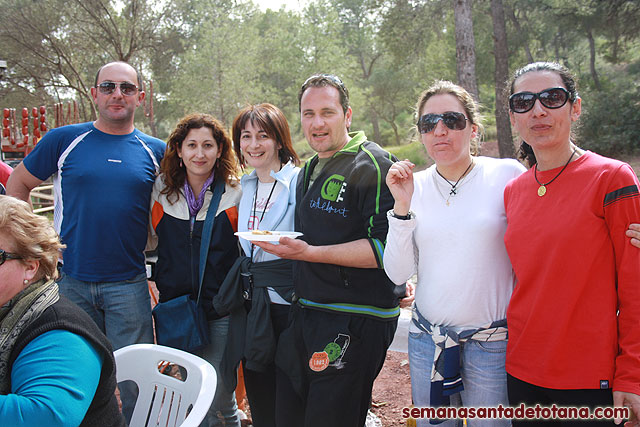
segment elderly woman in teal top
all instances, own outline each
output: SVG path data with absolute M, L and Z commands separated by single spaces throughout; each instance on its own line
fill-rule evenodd
M 242 166 L 249 166 L 255 168 L 251 173 L 242 177 L 241 181 L 243 194 L 239 206 L 238 231 L 258 230 L 279 231 L 294 231 L 295 191 L 299 159 L 293 148 L 288 123 L 282 111 L 269 103 L 244 107 L 235 118 L 232 128 L 235 152 Z M 277 396 L 276 384 L 283 373 L 277 373 L 271 355 L 258 355 L 254 358 L 249 354 L 249 360 L 245 359 L 244 374 L 246 388 L 255 427 L 276 425 L 275 403 Z M 271 323 L 275 342 L 286 326 L 293 289 L 291 278 L 291 261 L 282 260 L 283 275 L 272 283 L 261 284 L 267 288 L 269 302 L 263 321 Z M 277 260 L 276 256 L 267 253 L 247 240 L 240 239 L 244 255 L 250 258 L 255 267 L 259 267 L 259 263 Z M 251 365 L 253 359 L 268 362 L 266 366 Z
M 62 247 L 54 230 L 46 218 L 33 214 L 28 204 L 9 196 L 0 196 L 0 424 L 4 426 L 125 426 L 115 395 L 115 364 L 109 342 L 86 313 L 58 293 L 58 287 L 55 282 L 58 252 Z

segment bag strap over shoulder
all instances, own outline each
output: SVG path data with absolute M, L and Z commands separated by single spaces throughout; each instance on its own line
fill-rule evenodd
M 196 303 L 199 304 L 205 270 L 213 227 L 214 221 L 225 186 L 225 181 L 221 179 L 214 181 L 214 186 L 213 195 L 209 205 L 205 221 L 203 227 L 200 250 L 199 271 L 199 286 L 197 299 Z

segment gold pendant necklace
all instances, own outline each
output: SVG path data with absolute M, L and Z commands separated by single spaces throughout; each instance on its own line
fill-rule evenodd
M 576 146 L 570 157 L 567 162 L 558 174 L 552 179 L 546 183 L 542 183 L 538 180 L 537 175 L 537 162 L 534 168 L 534 177 L 536 181 L 539 185 L 537 192 L 539 197 L 543 197 L 547 193 L 547 189 L 546 187 L 559 177 L 569 164 L 577 151 L 578 147 Z

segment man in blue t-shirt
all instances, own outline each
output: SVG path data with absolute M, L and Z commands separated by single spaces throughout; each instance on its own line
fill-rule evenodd
M 65 126 L 50 130 L 11 175 L 7 187 L 7 194 L 28 201 L 31 190 L 53 174 L 54 186 L 54 225 L 66 247 L 63 254 L 62 276 L 59 280 L 60 291 L 87 312 L 107 336 L 115 349 L 134 343 L 153 342 L 152 318 L 145 266 L 144 249 L 146 242 L 150 194 L 165 148 L 163 141 L 144 134 L 134 127 L 134 113 L 146 95 L 141 89 L 141 77 L 133 67 L 123 62 L 113 62 L 100 67 L 91 94 L 99 114 L 97 121 Z

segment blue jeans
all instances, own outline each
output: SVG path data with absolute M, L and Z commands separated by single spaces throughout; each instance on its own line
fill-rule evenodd
M 220 364 L 224 353 L 229 325 L 229 316 L 223 318 L 209 321 L 210 345 L 195 353 L 200 357 L 208 361 L 215 368 L 217 375 L 217 384 L 215 396 L 210 408 L 204 420 L 199 427 L 216 427 L 220 426 L 235 427 L 240 427 L 240 422 L 237 410 L 237 406 L 235 398 L 234 390 L 228 391 L 223 383 L 220 368 Z
M 507 378 L 505 368 L 505 361 L 507 341 L 498 341 L 484 342 L 469 340 L 462 344 L 461 353 L 461 376 L 464 387 L 464 391 L 451 396 L 451 406 L 476 407 L 494 407 L 499 405 L 508 406 L 507 389 Z M 423 332 L 410 332 L 408 345 L 413 403 L 417 407 L 430 407 L 430 382 L 435 346 L 430 335 Z M 468 426 L 511 426 L 510 420 L 492 419 L 488 420 L 468 419 Z M 450 420 L 438 425 L 447 427 L 456 426 L 462 426 L 462 420 Z M 417 420 L 417 425 L 421 427 L 430 426 L 427 419 Z
M 82 308 L 94 321 L 107 337 L 114 350 L 136 343 L 154 343 L 150 298 L 146 273 L 141 274 L 129 280 L 114 282 L 87 282 L 75 279 L 63 273 L 58 281 L 60 293 Z M 124 382 L 119 385 L 121 396 L 123 413 L 127 422 L 130 420 L 137 396 L 137 388 L 133 382 Z
M 82 308 L 95 322 L 107 337 L 115 350 L 131 344 L 140 343 L 154 343 L 150 298 L 146 273 L 141 274 L 129 280 L 114 282 L 87 282 L 75 279 L 65 274 L 58 281 L 60 293 Z

